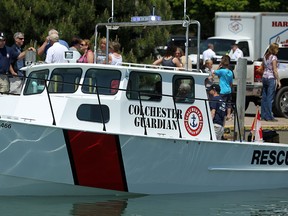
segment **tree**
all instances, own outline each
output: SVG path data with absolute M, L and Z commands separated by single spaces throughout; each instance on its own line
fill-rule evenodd
M 44 0 L 2 0 L 0 10 L 0 31 L 4 31 L 7 35 L 8 45 L 13 44 L 13 34 L 18 31 L 24 32 L 26 43 L 30 43 L 31 46 L 35 40 L 40 45 L 47 35 L 49 29 L 54 28 L 58 30 L 61 38 L 69 42 L 74 35 L 78 35 L 82 38 L 94 39 L 95 24 L 111 21 L 112 11 L 112 1 L 80 0 L 52 0 L 48 1 Z M 202 38 L 206 38 L 214 34 L 214 16 L 216 11 L 255 11 L 286 12 L 288 8 L 288 1 L 280 0 L 273 1 L 269 0 L 205 0 L 201 1 L 195 0 L 186 0 L 186 15 L 193 20 L 198 20 L 201 24 Z M 184 28 L 175 27 L 141 28 L 134 28 L 120 29 L 119 31 L 111 33 L 111 39 L 118 39 L 123 47 L 123 56 L 132 61 L 145 62 L 153 61 L 153 51 L 156 46 L 165 45 L 170 34 L 182 34 Z M 155 14 L 161 16 L 162 20 L 183 19 L 184 15 L 184 0 L 114 0 L 114 15 L 113 17 L 115 22 L 129 22 L 132 16 L 144 16 L 151 15 L 154 7 L 155 9 Z M 107 31 L 101 29 L 100 33 L 103 37 Z M 191 31 L 195 31 L 192 27 Z

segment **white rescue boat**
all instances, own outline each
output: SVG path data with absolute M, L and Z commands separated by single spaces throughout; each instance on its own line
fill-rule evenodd
M 288 145 L 284 144 L 216 140 L 215 134 L 204 82 L 207 76 L 197 70 L 189 71 L 171 70 L 145 65 L 132 64 L 114 65 L 71 63 L 63 64 L 35 64 L 25 68 L 26 79 L 20 95 L 0 94 L 0 196 L 19 195 L 64 195 L 163 194 L 205 192 L 284 188 L 288 188 Z M 187 83 L 192 88 L 184 98 L 176 94 L 181 83 Z

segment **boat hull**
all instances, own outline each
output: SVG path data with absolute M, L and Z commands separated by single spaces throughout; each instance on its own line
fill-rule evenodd
M 110 195 L 130 193 L 135 194 L 162 194 L 225 191 L 230 191 L 260 189 L 288 188 L 288 159 L 287 146 L 283 144 L 234 142 L 222 141 L 190 141 L 178 139 L 171 139 L 155 138 L 144 136 L 133 136 L 70 130 L 60 128 L 5 121 L 0 121 L 0 125 L 4 125 L 8 127 L 1 127 L 0 134 L 0 195 Z

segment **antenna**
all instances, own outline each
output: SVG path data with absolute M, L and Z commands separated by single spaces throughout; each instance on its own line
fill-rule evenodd
M 186 0 L 184 0 L 184 19 L 186 19 Z
M 111 19 L 113 23 L 114 21 L 114 0 L 112 0 L 112 4 L 111 13 Z

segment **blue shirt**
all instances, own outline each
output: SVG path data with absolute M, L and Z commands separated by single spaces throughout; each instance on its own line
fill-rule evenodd
M 5 73 L 9 72 L 9 68 L 12 61 L 16 56 L 16 58 L 18 57 L 17 53 L 13 52 L 13 51 L 10 47 L 6 46 L 2 47 L 4 48 L 0 48 L 0 74 L 7 74 Z
M 220 94 L 230 94 L 232 92 L 231 87 L 233 80 L 233 75 L 232 71 L 226 68 L 223 68 L 219 69 L 214 71 L 214 72 L 219 78 L 219 85 L 221 89 Z
M 23 74 L 20 70 L 21 68 L 25 66 L 24 63 L 24 58 L 22 59 L 17 60 L 17 58 L 22 51 L 21 47 L 19 47 L 15 44 L 14 43 L 11 47 L 12 51 L 17 55 L 15 56 L 13 56 L 12 63 L 11 63 L 14 70 L 19 76 L 23 76 Z
M 209 103 L 210 107 L 211 110 L 215 109 L 215 115 L 213 121 L 214 124 L 218 124 L 222 126 L 224 126 L 224 119 L 226 115 L 226 108 L 227 110 L 226 104 L 223 100 L 221 96 L 214 96 Z

